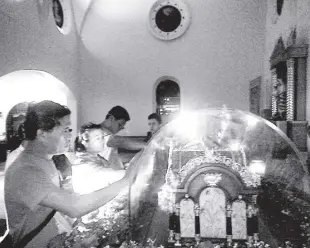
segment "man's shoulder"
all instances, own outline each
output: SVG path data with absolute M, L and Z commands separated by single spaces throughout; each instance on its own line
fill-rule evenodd
M 12 164 L 18 157 L 22 152 L 25 149 L 21 146 L 20 146 L 8 154 L 6 162 L 7 166 L 9 164 Z
M 21 175 L 26 175 L 29 173 L 33 174 L 42 173 L 45 171 L 39 166 L 37 166 L 35 161 L 29 154 L 25 154 L 22 152 L 12 163 L 8 168 L 7 171 L 6 176 L 8 175 L 12 175 L 9 177 L 13 178 L 17 177 L 17 178 Z
M 26 151 L 20 150 L 22 151 L 17 152 L 18 157 L 12 162 L 12 166 L 14 164 L 19 164 L 19 166 L 20 166 L 29 167 L 27 166 L 33 167 L 33 164 L 34 166 L 36 160 L 32 154 L 28 153 L 24 152 Z
M 113 134 L 110 130 L 105 127 L 101 126 L 100 128 L 104 134 L 108 135 L 112 135 Z
M 13 150 L 8 156 L 6 163 L 9 164 L 10 164 L 10 168 L 16 168 L 21 166 L 27 164 L 28 157 L 23 156 L 23 151 L 19 151 Z

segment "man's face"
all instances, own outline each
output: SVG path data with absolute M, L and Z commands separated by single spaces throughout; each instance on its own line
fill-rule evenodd
M 151 119 L 149 120 L 148 121 L 149 131 L 153 134 L 159 130 L 160 129 L 160 125 L 158 121 L 155 119 Z
M 46 146 L 48 149 L 48 153 L 51 154 L 56 154 L 65 152 L 65 150 L 68 144 L 67 144 L 71 139 L 71 132 L 70 125 L 71 127 L 70 115 L 68 115 L 58 120 L 60 124 L 55 127 L 52 131 L 46 132 L 45 141 Z
M 112 125 L 111 126 L 111 130 L 113 133 L 114 134 L 115 134 L 124 129 L 126 124 L 126 121 L 123 119 L 116 120 L 113 116 L 112 118 L 112 122 L 111 120 Z

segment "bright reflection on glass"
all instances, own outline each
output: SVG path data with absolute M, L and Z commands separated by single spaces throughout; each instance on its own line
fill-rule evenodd
M 242 149 L 244 147 L 239 143 L 241 142 L 236 141 L 232 141 L 230 145 L 230 150 L 233 151 L 238 151 Z
M 310 203 L 309 175 L 307 170 L 295 145 L 276 126 L 261 118 L 245 112 L 229 109 L 207 109 L 202 111 L 182 113 L 179 117 L 165 126 L 152 138 L 147 147 L 136 156 L 131 163 L 137 171 L 137 180 L 130 185 L 128 195 L 130 204 L 124 208 L 124 213 L 128 210 L 130 233 L 136 235 L 135 239 L 139 242 L 156 236 L 157 240 L 167 241 L 167 231 L 175 215 L 179 214 L 180 200 L 186 198 L 186 194 L 200 205 L 201 194 L 208 187 L 221 188 L 226 192 L 225 208 L 241 195 L 248 205 L 253 205 L 269 221 L 264 223 L 272 233 L 265 239 L 261 238 L 265 243 L 275 237 L 280 238 L 285 234 L 285 239 L 294 241 L 298 239 L 301 243 L 305 242 L 310 224 L 308 211 Z M 117 202 L 112 201 L 106 211 L 101 211 L 93 221 L 108 216 L 115 216 L 118 211 Z M 218 194 L 208 196 L 208 201 L 213 203 L 206 205 L 216 208 Z M 217 178 L 207 185 L 204 179 L 206 175 Z M 200 215 L 200 223 L 208 223 L 208 216 Z M 112 227 L 115 220 L 113 219 L 107 227 Z M 283 217 L 283 212 L 290 214 Z M 215 210 L 212 214 L 219 214 Z M 252 211 L 252 218 L 256 212 Z M 219 141 L 219 133 L 222 137 Z
M 245 117 L 249 128 L 252 128 L 256 126 L 259 121 L 259 119 L 254 116 L 250 115 L 248 115 Z
M 249 170 L 253 173 L 260 175 L 264 175 L 265 174 L 266 166 L 265 162 L 261 160 L 252 160 L 249 165 Z
M 72 177 L 72 183 L 74 191 L 80 194 L 85 194 L 90 193 L 105 187 L 114 182 L 119 180 L 124 177 L 125 171 L 123 170 L 114 170 L 107 168 L 100 170 L 101 169 L 97 166 L 88 162 L 89 163 L 83 163 L 83 162 L 78 165 L 73 166 Z M 77 161 L 74 163 L 78 163 L 81 161 Z
M 178 135 L 179 135 L 186 138 L 192 139 L 196 137 L 197 137 L 198 133 L 197 133 L 199 121 L 199 118 L 198 118 L 196 113 L 188 111 L 182 111 L 178 116 L 172 123 L 173 127 Z
M 192 194 L 191 197 L 197 197 L 206 185 L 197 179 L 200 173 L 216 173 L 221 175 L 221 187 L 227 187 L 228 193 L 234 183 L 229 179 L 232 174 L 237 176 L 239 181 L 238 185 L 243 185 L 243 190 L 250 190 L 258 195 L 259 202 L 257 203 L 260 211 L 272 219 L 273 210 L 269 211 L 271 203 L 275 202 L 274 196 L 283 201 L 283 203 L 287 202 L 287 197 L 274 191 L 295 192 L 295 191 L 310 194 L 308 173 L 299 153 L 294 144 L 275 126 L 269 122 L 253 114 L 231 109 L 224 108 L 222 109 L 210 109 L 194 112 L 182 112 L 180 116 L 165 126 L 153 138 L 149 147 L 142 153 L 141 158 L 154 154 L 165 152 L 166 156 L 158 157 L 154 160 L 152 182 L 149 183 L 149 192 L 138 202 L 152 202 L 152 192 L 158 196 L 158 211 L 169 213 L 173 212 L 182 194 L 183 198 L 185 193 Z M 280 225 L 286 230 L 285 224 L 287 220 L 283 220 L 278 216 L 272 225 Z M 135 210 L 140 208 L 136 206 L 131 206 L 132 214 L 135 215 Z M 151 225 L 150 229 L 156 229 L 158 236 L 161 232 Z M 264 203 L 268 201 L 269 205 L 265 208 Z M 158 176 L 154 171 L 160 171 Z M 287 233 L 288 238 L 293 234 Z M 236 195 L 242 193 L 236 191 Z M 161 147 L 160 152 L 157 147 Z M 138 186 L 135 190 L 139 190 Z

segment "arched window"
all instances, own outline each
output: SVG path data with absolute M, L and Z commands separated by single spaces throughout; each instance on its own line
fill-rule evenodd
M 180 88 L 178 84 L 174 81 L 167 79 L 168 80 L 164 80 L 159 83 L 156 89 L 156 111 L 162 118 L 164 123 L 169 121 L 173 118 L 175 114 L 179 112 L 180 108 Z
M 278 15 L 281 15 L 283 7 L 284 0 L 275 0 L 277 1 L 276 6 L 277 4 L 277 11 Z
M 7 150 L 13 150 L 18 147 L 21 141 L 18 133 L 20 125 L 24 121 L 29 102 L 38 102 L 44 100 L 50 100 L 69 107 L 72 112 L 71 116 L 73 132 L 71 137 L 75 137 L 76 133 L 77 117 L 77 106 L 75 97 L 69 88 L 61 81 L 52 75 L 46 72 L 34 70 L 22 70 L 18 71 L 15 71 L 0 77 L 0 91 L 3 95 L 0 99 L 0 120 L 0 162 L 5 162 Z
M 52 0 L 52 11 L 55 23 L 57 27 L 60 32 L 61 33 L 65 35 L 69 33 L 71 31 L 72 23 L 72 15 L 70 1 L 64 0 Z

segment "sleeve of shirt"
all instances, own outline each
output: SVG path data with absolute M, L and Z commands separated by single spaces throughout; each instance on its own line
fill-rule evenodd
M 57 187 L 52 181 L 51 177 L 48 176 L 42 169 L 33 167 L 27 167 L 27 170 L 23 170 L 22 178 L 15 183 L 16 191 L 19 196 L 21 203 L 27 206 L 33 211 L 38 204 L 49 194 L 54 191 Z

